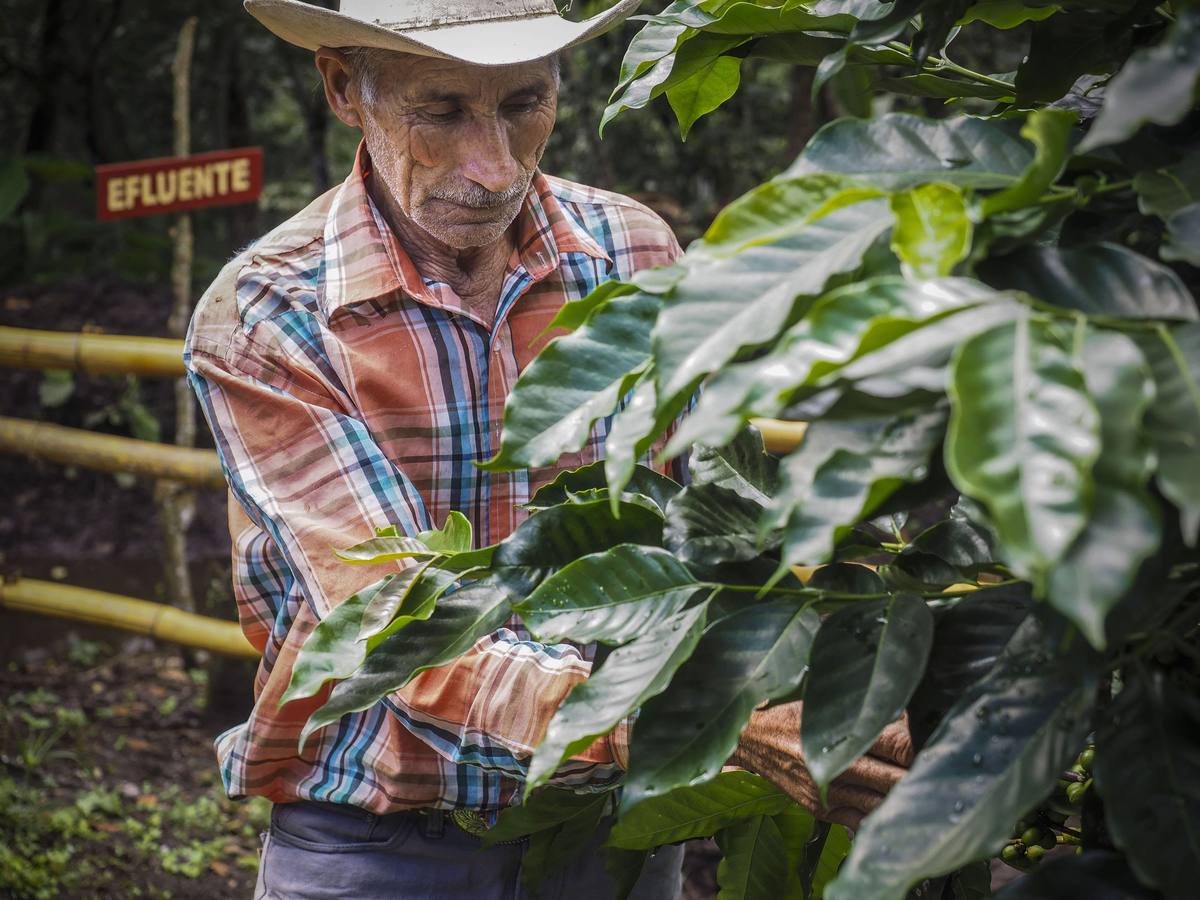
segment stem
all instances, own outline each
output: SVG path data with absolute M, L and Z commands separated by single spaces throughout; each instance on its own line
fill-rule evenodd
M 1010 92 L 1016 91 L 1014 85 L 968 69 L 943 56 L 940 58 L 940 65 L 933 69 L 933 74 L 944 68 L 980 84 L 995 87 Z

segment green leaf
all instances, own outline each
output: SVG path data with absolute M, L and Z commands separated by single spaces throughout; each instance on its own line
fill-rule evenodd
M 952 510 L 951 517 L 935 524 L 917 536 L 910 545 L 911 551 L 934 556 L 963 573 L 974 575 L 995 562 L 996 555 L 993 545 L 993 537 L 987 530 L 971 520 L 957 510 Z
M 1083 347 L 1083 370 L 1086 386 L 1100 413 L 1101 451 L 1094 468 L 1095 490 L 1089 524 L 1050 571 L 1047 600 L 1078 627 L 1091 644 L 1101 650 L 1105 645 L 1105 621 L 1109 611 L 1131 586 L 1140 565 L 1158 549 L 1161 531 L 1157 507 L 1145 488 L 1156 464 L 1142 421 L 1154 395 L 1154 383 L 1147 362 L 1132 339 L 1116 332 L 1091 332 Z
M 663 405 L 657 403 L 656 372 L 652 364 L 633 392 L 628 405 L 614 416 L 605 446 L 605 474 L 611 489 L 623 489 L 623 485 L 631 479 L 635 462 L 649 452 L 655 440 L 667 430 L 687 405 L 690 398 L 683 395 Z
M 796 176 L 819 172 L 835 172 L 857 176 L 868 184 L 887 190 L 902 190 L 933 181 L 980 189 L 1004 188 L 1018 182 L 1035 157 L 1031 147 L 1003 122 L 965 117 L 937 120 L 904 113 L 890 113 L 875 119 L 840 119 L 821 128 L 785 175 Z
M 1168 672 L 1135 667 L 1096 731 L 1095 783 L 1103 799 L 1108 830 L 1116 846 L 1126 852 L 1130 866 L 1143 883 L 1158 888 L 1169 900 L 1181 900 L 1194 895 L 1200 872 L 1200 702 L 1191 686 L 1174 680 Z
M 852 563 L 833 563 L 817 568 L 806 585 L 811 589 L 838 594 L 881 594 L 886 592 L 885 586 L 876 572 L 866 566 Z
M 496 548 L 492 564 L 497 567 L 523 567 L 558 568 L 567 565 L 582 556 L 603 551 L 624 543 L 660 546 L 663 521 L 658 512 L 640 503 L 621 501 L 615 514 L 607 498 L 552 507 L 534 514 L 517 528 Z
M 962 190 L 954 185 L 934 182 L 891 195 L 891 207 L 897 223 L 892 236 L 892 248 L 901 262 L 906 276 L 913 279 L 935 278 L 949 275 L 958 263 L 965 259 L 970 250 L 973 227 L 967 213 L 967 207 Z
M 868 200 L 886 196 L 878 189 L 864 185 L 855 179 L 838 174 L 817 173 L 790 178 L 777 178 L 756 187 L 720 211 L 704 235 L 703 241 L 689 249 L 689 253 L 712 259 L 729 257 L 755 246 L 771 244 L 799 233 L 811 223 L 838 209 Z
M 773 341 L 810 297 L 821 294 L 833 279 L 859 269 L 865 253 L 892 222 L 882 202 L 877 200 L 842 208 L 811 223 L 799 233 L 768 246 L 750 248 L 729 259 L 697 263 L 677 285 L 654 327 L 653 344 L 660 408 L 681 395 L 690 396 L 695 384 L 704 376 L 721 368 L 744 349 Z
M 622 808 L 627 810 L 648 797 L 659 796 L 680 786 L 695 784 L 715 778 L 733 752 L 741 732 L 755 707 L 764 701 L 784 696 L 798 687 L 819 620 L 815 611 L 784 601 L 757 604 L 729 615 L 704 635 L 692 657 L 680 668 L 667 691 L 645 703 L 633 733 Z
M 1139 210 L 1146 215 L 1154 215 L 1166 220 L 1179 210 L 1200 202 L 1200 154 L 1190 154 L 1174 165 L 1138 173 L 1134 180 L 1134 188 L 1138 195 Z
M 876 88 L 889 92 L 919 97 L 931 97 L 943 99 L 955 99 L 970 97 L 1002 102 L 1013 102 L 1015 91 L 1012 87 L 999 87 L 994 85 L 968 81 L 937 75 L 922 73 L 892 78 L 880 78 Z
M 551 776 L 564 759 L 591 746 L 595 739 L 609 732 L 634 711 L 666 688 L 675 672 L 694 650 L 704 626 L 706 607 L 702 604 L 679 612 L 646 629 L 631 642 L 614 650 L 591 676 L 572 690 L 549 723 L 545 736 L 537 747 L 527 777 L 527 790 L 537 787 Z
M 69 370 L 43 370 L 38 386 L 38 404 L 44 409 L 54 409 L 64 406 L 71 398 L 75 394 L 76 388 L 74 373 Z
M 1157 900 L 1161 895 L 1141 884 L 1131 871 L 1123 855 L 1115 852 L 1089 849 L 1082 856 L 1057 856 L 1038 865 L 1022 877 L 1015 879 L 994 895 L 997 900 L 1062 900 L 1067 897 L 1085 897 L 1089 900 Z
M 1007 586 L 980 590 L 962 599 L 954 606 L 938 614 L 933 645 L 922 680 L 909 705 L 910 727 L 915 747 L 920 750 L 946 714 L 968 688 L 988 673 L 1016 630 L 1028 615 L 1031 607 L 1031 597 L 1027 586 Z
M 1182 281 L 1171 269 L 1117 244 L 1099 243 L 1068 249 L 1053 247 L 1027 247 L 980 266 L 981 275 L 994 287 L 1024 291 L 1045 302 L 1091 315 L 1135 319 L 1197 319 L 1196 302 Z
M 945 448 L 946 467 L 957 489 L 984 505 L 1000 542 L 1002 558 L 1044 594 L 1050 571 L 1087 524 L 1095 488 L 1092 471 L 1100 450 L 1100 420 L 1079 368 L 1062 335 L 1050 324 L 1028 315 L 975 337 L 959 349 L 953 364 L 951 393 L 952 413 Z
M 567 565 L 541 583 L 516 609 L 529 629 L 541 639 L 556 642 L 568 639 L 578 643 L 597 641 L 616 644 L 624 643 L 657 626 L 680 610 L 700 587 L 692 573 L 669 552 L 653 547 L 622 544 L 606 551 L 585 556 Z
M 1072 129 L 1078 120 L 1077 114 L 1072 111 L 1057 109 L 1040 109 L 1030 113 L 1020 134 L 1035 145 L 1035 157 L 1016 184 L 983 200 L 982 213 L 986 218 L 999 213 L 1024 208 L 1036 203 L 1049 188 L 1056 183 L 1066 166 Z
M 901 594 L 890 601 L 865 601 L 837 610 L 825 620 L 813 643 L 801 728 L 802 749 L 811 775 L 824 798 L 829 784 L 869 750 L 887 725 L 899 719 L 922 677 L 934 635 L 934 618 L 922 598 Z
M 489 472 L 553 464 L 563 453 L 578 451 L 586 442 L 596 421 L 612 412 L 648 362 L 650 354 L 649 336 L 662 302 L 658 296 L 642 292 L 612 297 L 579 330 L 552 341 L 522 373 L 507 401 L 499 453 L 480 467 Z
M 1183 262 L 1200 269 L 1200 203 L 1196 203 L 1173 213 L 1167 221 L 1166 242 L 1160 249 L 1161 259 L 1173 262 Z
M 717 873 L 719 889 L 718 900 L 777 900 L 784 895 L 791 874 L 788 864 L 787 846 L 777 823 L 771 817 L 759 816 L 729 826 L 717 835 L 717 842 L 723 854 Z
M 372 539 L 344 550 L 335 550 L 335 555 L 344 562 L 355 564 L 375 565 L 404 559 L 427 558 L 438 554 L 420 539 L 404 536 L 386 536 Z
M 722 487 L 756 503 L 765 503 L 778 487 L 778 459 L 766 453 L 760 431 L 750 426 L 743 429 L 727 443 L 717 446 L 696 446 L 689 459 L 689 469 L 693 484 Z
M 691 484 L 672 501 L 668 510 L 664 532 L 664 545 L 682 561 L 712 565 L 723 562 L 754 559 L 762 553 L 764 548 L 759 538 L 759 521 L 764 509 L 761 503 L 747 499 L 734 491 L 713 484 Z
M 628 295 L 638 292 L 638 287 L 633 284 L 614 280 L 610 280 L 602 283 L 584 297 L 564 304 L 546 328 L 546 332 L 559 328 L 574 331 L 585 325 L 592 315 L 615 297 Z
M 624 813 L 613 828 L 608 839 L 609 846 L 630 849 L 646 849 L 710 836 L 738 821 L 758 816 L 773 816 L 783 812 L 792 804 L 789 796 L 767 779 L 746 771 L 731 770 L 719 774 L 709 781 L 692 786 L 680 787 L 662 795 L 649 797 Z
M 928 327 L 945 316 L 975 305 L 998 301 L 1003 296 L 969 279 L 951 279 L 914 283 L 894 276 L 867 280 L 835 290 L 818 300 L 803 320 L 784 333 L 772 351 L 753 361 L 727 367 L 708 383 L 694 412 L 683 423 L 667 449 L 668 454 L 694 441 L 718 445 L 728 439 L 751 416 L 775 417 L 781 413 L 801 389 L 819 384 L 856 358 L 876 353 L 911 332 Z M 950 357 L 946 349 L 941 365 Z
M 1028 53 L 1018 68 L 1015 82 L 1018 104 L 1027 107 L 1058 100 L 1068 93 L 1080 77 L 1088 73 L 1106 74 L 1119 65 L 1129 49 L 1132 27 L 1138 16 L 1128 10 L 1100 10 L 1093 8 L 1066 11 L 1033 25 Z
M 471 551 L 473 544 L 473 531 L 470 522 L 461 512 L 451 510 L 442 529 L 422 532 L 416 537 L 430 549 L 439 553 L 453 554 Z
M 496 823 L 483 834 L 481 840 L 484 847 L 491 847 L 503 842 L 513 841 L 563 824 L 577 817 L 588 817 L 597 803 L 604 804 L 610 800 L 608 794 L 582 793 L 553 788 L 544 788 L 529 795 L 522 804 L 506 808 L 500 815 Z
M 804 861 L 804 880 L 809 889 L 805 892 L 807 900 L 822 900 L 827 886 L 836 876 L 849 852 L 851 843 L 848 831 L 842 826 L 825 823 L 818 843 L 814 840 L 806 849 Z
M 607 847 L 605 851 L 605 868 L 614 884 L 613 900 L 628 900 L 641 875 L 650 854 L 650 850 L 625 850 L 615 847 Z
M 359 668 L 366 656 L 366 645 L 357 640 L 364 614 L 374 596 L 399 576 L 390 575 L 357 593 L 336 606 L 320 621 L 304 642 L 293 665 L 291 680 L 279 703 L 280 707 L 292 701 L 311 697 L 317 694 L 326 682 L 346 678 Z
M 1159 45 L 1135 51 L 1122 69 L 1108 84 L 1104 108 L 1080 147 L 1081 152 L 1089 152 L 1097 148 L 1127 140 L 1147 123 L 1169 126 L 1177 124 L 1194 108 L 1200 71 L 1200 9 L 1182 4 L 1176 11 L 1176 19 L 1166 37 Z
M 428 620 L 415 622 L 383 641 L 351 676 L 335 686 L 327 702 L 310 716 L 301 734 L 301 747 L 310 734 L 350 713 L 368 709 L 381 699 L 401 688 L 420 672 L 448 664 L 464 653 L 480 638 L 498 629 L 511 615 L 513 602 L 532 589 L 541 573 L 536 571 L 509 569 L 504 573 L 474 583 L 446 597 L 438 604 L 437 613 Z
M 994 855 L 1011 836 L 1012 824 L 1049 792 L 1058 776 L 1076 754 L 1087 732 L 1095 682 L 1078 641 L 1071 652 L 1055 654 L 1053 645 L 1037 621 L 1031 619 L 1019 628 L 992 672 L 963 695 L 916 759 L 909 772 L 864 821 L 841 873 L 825 893 L 829 900 L 901 900 L 909 888 L 924 878 L 948 873 L 968 863 Z
M 1151 335 L 1138 336 L 1144 355 L 1152 368 L 1157 388 L 1155 399 L 1146 418 L 1146 427 L 1158 457 L 1157 482 L 1165 497 L 1181 509 L 1185 539 L 1194 544 L 1200 527 L 1200 476 L 1195 463 L 1200 450 L 1200 324 L 1189 323 L 1172 327 L 1161 326 Z
M 525 506 L 530 511 L 540 511 L 567 502 L 570 494 L 579 494 L 589 490 L 602 489 L 608 487 L 605 477 L 605 463 L 601 461 L 572 470 L 563 471 L 550 483 L 539 489 Z M 681 491 L 681 486 L 671 479 L 645 466 L 634 466 L 626 485 L 630 492 L 650 498 L 664 512 L 671 499 Z
M 798 564 L 815 565 L 831 560 L 837 542 L 854 524 L 870 516 L 871 512 L 904 483 L 920 481 L 928 474 L 930 456 L 940 446 L 945 425 L 945 412 L 938 408 L 893 416 L 855 420 L 819 420 L 812 423 L 801 446 L 783 461 L 781 486 L 771 505 L 763 527 L 782 526 L 784 530 L 783 566 Z
M 979 20 L 994 27 L 1007 30 L 1018 27 L 1028 21 L 1040 21 L 1050 17 L 1059 11 L 1059 6 L 1051 4 L 1040 6 L 1029 6 L 1019 0 L 983 0 L 972 5 L 960 21 L 960 25 L 967 25 Z
M 427 619 L 432 614 L 441 595 L 459 579 L 459 574 L 426 567 L 411 568 L 393 578 L 372 597 L 362 616 L 357 640 L 367 642 L 367 653 L 384 639 L 412 622 Z
M 538 890 L 548 876 L 576 863 L 595 841 L 603 818 L 609 807 L 609 799 L 606 794 L 592 795 L 592 802 L 577 815 L 552 828 L 533 833 L 521 858 L 520 866 L 522 885 L 532 895 L 537 897 Z
M 666 90 L 668 100 L 679 122 L 681 138 L 685 141 L 695 121 L 719 107 L 736 93 L 740 84 L 742 58 L 730 56 L 719 56 L 689 78 L 672 86 Z

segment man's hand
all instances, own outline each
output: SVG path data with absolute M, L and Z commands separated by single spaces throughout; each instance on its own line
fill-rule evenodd
M 774 782 L 798 803 L 822 819 L 857 829 L 863 817 L 880 805 L 886 794 L 907 771 L 914 755 L 906 717 L 888 726 L 868 754 L 858 760 L 828 787 L 828 806 L 822 806 L 817 789 L 802 758 L 800 740 L 801 702 L 793 702 L 754 712 L 730 764 L 753 772 Z

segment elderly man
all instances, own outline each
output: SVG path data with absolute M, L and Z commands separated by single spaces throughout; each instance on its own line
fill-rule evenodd
M 282 898 L 517 898 L 524 844 L 481 849 L 477 833 L 517 799 L 532 750 L 563 697 L 590 671 L 589 655 L 571 646 L 539 646 L 514 621 L 451 665 L 426 673 L 383 703 L 320 732 L 298 751 L 300 729 L 321 698 L 279 707 L 298 649 L 329 610 L 382 574 L 339 564 L 332 551 L 371 537 L 376 526 L 393 523 L 414 534 L 460 510 L 469 517 L 482 544 L 503 539 L 524 516 L 518 506 L 555 471 L 486 474 L 474 467 L 497 449 L 505 395 L 545 341 L 544 329 L 563 303 L 584 296 L 602 282 L 672 262 L 681 250 L 666 224 L 632 199 L 542 175 L 537 168 L 555 121 L 559 51 L 613 27 L 638 5 L 631 0 L 578 25 L 557 16 L 553 0 L 345 0 L 339 13 L 291 0 L 246 0 L 248 10 L 284 39 L 313 50 L 329 103 L 339 119 L 364 133 L 356 162 L 346 181 L 251 246 L 225 268 L 198 306 L 186 346 L 189 373 L 217 442 L 230 485 L 235 593 L 245 634 L 263 653 L 250 720 L 216 739 L 222 775 L 230 796 L 262 795 L 276 803 L 260 866 L 258 896 Z M 799 755 L 796 706 L 758 713 L 734 762 L 772 776 L 811 809 L 818 805 Z M 904 769 L 903 731 L 893 729 L 878 749 L 834 786 L 825 815 L 854 825 Z M 629 737 L 624 726 L 566 764 L 553 780 L 561 786 L 611 785 L 620 775 Z M 612 896 L 597 840 L 540 894 L 582 900 Z M 681 851 L 676 846 L 650 858 L 632 897 L 667 900 L 679 892 Z M 570 468 L 593 461 L 603 444 L 602 425 L 585 451 L 559 463 Z

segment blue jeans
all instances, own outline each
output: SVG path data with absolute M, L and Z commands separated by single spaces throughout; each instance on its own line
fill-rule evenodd
M 264 840 L 255 900 L 497 900 L 530 900 L 531 896 L 521 885 L 521 869 L 526 843 L 501 844 L 484 850 L 480 840 L 444 818 L 426 816 L 416 812 L 377 815 L 351 805 L 304 802 L 274 806 L 270 829 Z M 605 827 L 580 856 L 549 877 L 540 888 L 535 900 L 612 900 L 613 885 L 603 866 Z M 682 846 L 664 847 L 648 860 L 630 900 L 676 900 L 681 890 Z

